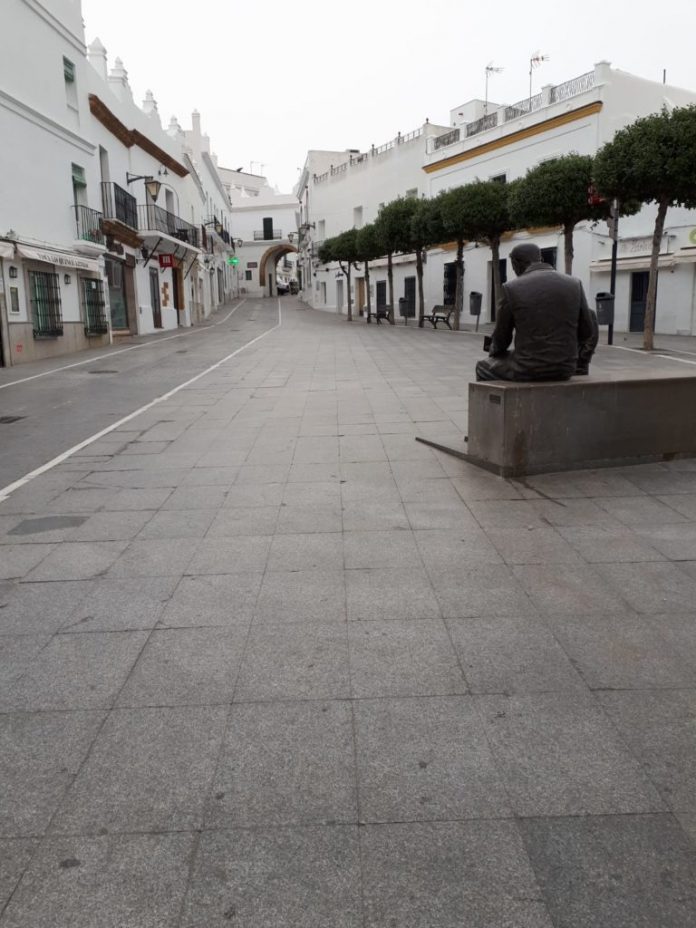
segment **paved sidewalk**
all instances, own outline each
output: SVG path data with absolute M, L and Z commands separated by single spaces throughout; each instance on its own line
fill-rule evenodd
M 221 367 L 19 490 L 0 509 L 0 928 L 674 928 L 696 924 L 696 460 L 505 481 L 414 442 L 415 434 L 457 444 L 465 431 L 467 386 L 480 340 L 412 328 L 367 327 L 301 308 L 286 300 L 282 326 Z M 636 364 L 683 365 L 602 348 L 596 370 Z M 277 301 L 262 301 L 257 312 L 273 324 Z

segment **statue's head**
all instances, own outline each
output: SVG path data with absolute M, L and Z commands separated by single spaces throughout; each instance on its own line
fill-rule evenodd
M 515 246 L 510 253 L 510 257 L 514 272 L 519 277 L 531 264 L 541 262 L 541 253 L 539 248 L 536 244 L 530 243 L 522 243 Z

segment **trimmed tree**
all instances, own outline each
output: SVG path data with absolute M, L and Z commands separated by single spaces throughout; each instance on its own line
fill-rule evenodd
M 464 245 L 469 235 L 470 224 L 467 212 L 465 186 L 458 186 L 438 195 L 433 201 L 434 216 L 439 217 L 444 239 L 456 239 L 457 247 L 455 264 L 456 272 L 455 304 L 453 320 L 453 329 L 459 331 L 463 301 L 464 266 L 463 253 Z
M 416 263 L 418 298 L 418 326 L 424 328 L 425 305 L 423 287 L 423 270 L 424 254 L 429 245 L 442 242 L 441 220 L 439 208 L 440 204 L 436 199 L 416 201 L 416 207 L 411 218 L 411 242 L 416 255 Z
M 367 304 L 367 322 L 371 324 L 371 304 L 370 281 L 369 262 L 381 256 L 380 245 L 374 223 L 369 223 L 357 231 L 356 240 L 356 248 L 358 255 L 358 260 L 363 262 L 364 266 L 364 270 Z
M 461 212 L 465 219 L 466 238 L 487 245 L 491 248 L 494 299 L 497 306 L 501 295 L 502 289 L 500 273 L 500 242 L 503 234 L 515 228 L 509 213 L 509 197 L 515 193 L 517 182 L 507 184 L 494 181 L 476 181 L 463 187 Z
M 410 239 L 410 221 L 416 200 L 400 198 L 389 203 L 381 209 L 374 225 L 376 229 L 381 254 L 387 254 L 387 272 L 390 310 L 389 311 L 389 322 L 394 325 L 393 254 L 398 253 L 408 253 L 412 250 Z
M 564 238 L 565 273 L 571 275 L 574 255 L 573 238 L 574 228 L 580 221 L 606 219 L 609 215 L 609 202 L 592 206 L 588 201 L 588 191 L 593 181 L 593 157 L 572 153 L 543 163 L 528 171 L 525 177 L 516 183 L 510 193 L 510 218 L 516 228 L 543 226 L 562 226 Z
M 359 261 L 359 255 L 356 244 L 357 230 L 353 228 L 340 234 L 333 239 L 331 249 L 334 261 L 338 262 L 339 266 L 347 281 L 347 321 L 351 323 L 353 319 L 352 310 L 352 297 L 351 288 L 353 263 Z
M 643 117 L 616 133 L 613 140 L 604 145 L 595 158 L 594 179 L 600 194 L 623 202 L 634 200 L 644 203 L 657 203 L 657 212 L 653 235 L 646 309 L 645 313 L 643 346 L 647 350 L 653 350 L 657 286 L 658 260 L 667 211 L 670 206 L 696 208 L 696 106 L 688 106 Z

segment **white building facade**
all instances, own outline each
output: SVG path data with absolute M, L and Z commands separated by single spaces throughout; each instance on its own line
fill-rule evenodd
M 0 177 L 4 178 L 0 205 L 0 361 L 7 365 L 103 345 L 122 335 L 157 333 L 198 322 L 233 295 L 230 203 L 195 114 L 191 133 L 183 133 L 175 119 L 168 132 L 163 129 L 154 96 L 149 90 L 141 108 L 134 102 L 125 68 L 118 58 L 109 70 L 105 49 L 98 40 L 85 48 L 80 0 L 47 0 L 41 5 L 24 0 L 8 0 L 13 29 L 0 32 Z
M 340 163 L 334 153 L 320 153 L 333 159 L 328 172 L 310 168 L 319 153 L 309 152 L 299 197 L 305 235 L 301 261 L 311 265 L 311 284 L 307 280 L 303 296 L 312 306 L 340 312 L 345 301 L 343 276 L 336 276 L 336 268 L 319 266 L 312 243 L 376 218 L 380 204 L 400 196 L 431 196 L 478 179 L 512 181 L 540 163 L 571 152 L 593 155 L 615 132 L 638 117 L 669 108 L 696 103 L 696 93 L 645 80 L 610 67 L 602 61 L 589 72 L 558 86 L 545 86 L 539 94 L 508 107 L 475 100 L 451 110 L 449 127 L 427 127 L 412 141 L 414 157 L 390 161 L 391 184 L 374 153 L 344 153 Z M 696 335 L 696 211 L 669 209 L 661 253 L 656 332 Z M 656 206 L 647 205 L 636 215 L 619 221 L 615 327 L 620 331 L 642 331 L 647 291 L 647 277 Z M 609 289 L 611 244 L 607 225 L 586 222 L 575 227 L 573 273 L 582 279 L 589 297 Z M 470 243 L 465 250 L 465 287 L 463 317 L 466 321 L 471 292 L 482 294 L 482 322 L 495 320 L 490 250 Z M 455 244 L 429 250 L 424 277 L 426 306 L 453 302 Z M 524 231 L 506 236 L 500 248 L 502 280 L 511 274 L 508 254 L 518 241 L 533 240 L 542 248 L 545 259 L 554 263 L 563 253 L 562 232 L 554 229 Z M 403 256 L 395 267 L 395 299 L 414 300 L 415 256 Z M 386 262 L 374 262 L 371 271 L 378 301 L 385 302 Z M 364 302 L 359 277 L 354 292 L 359 306 Z M 408 150 L 396 139 L 397 151 Z

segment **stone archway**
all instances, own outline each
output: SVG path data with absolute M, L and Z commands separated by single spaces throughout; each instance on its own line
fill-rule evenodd
M 279 260 L 286 254 L 299 252 L 296 247 L 287 243 L 272 246 L 265 252 L 260 261 L 259 272 L 259 286 L 265 290 L 267 283 L 267 278 L 268 274 L 267 267 L 270 263 L 270 267 L 275 268 Z

